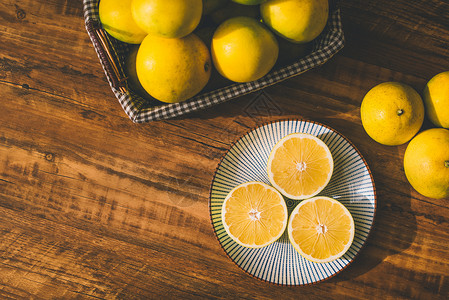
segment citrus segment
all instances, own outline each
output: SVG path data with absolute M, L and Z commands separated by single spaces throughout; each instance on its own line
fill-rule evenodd
M 305 258 L 313 262 L 322 263 L 331 261 L 340 257 L 348 250 L 352 243 L 354 236 L 355 227 L 353 219 L 350 213 L 346 207 L 338 201 L 328 197 L 317 197 L 302 201 L 291 213 L 288 229 L 289 238 L 295 249 Z
M 225 230 L 232 239 L 242 246 L 253 248 L 258 248 L 266 246 L 277 240 L 285 230 L 287 224 L 288 214 L 285 202 L 281 194 L 272 187 L 260 182 L 248 182 L 238 186 L 231 191 L 226 198 L 223 204 L 222 211 L 222 220 Z
M 286 136 L 277 143 L 270 154 L 267 167 L 268 171 L 268 176 L 273 186 L 280 191 L 283 195 L 296 200 L 305 199 L 313 196 L 319 193 L 329 183 L 333 170 L 333 161 L 331 153 L 326 144 L 318 138 L 312 135 L 304 133 L 295 133 Z

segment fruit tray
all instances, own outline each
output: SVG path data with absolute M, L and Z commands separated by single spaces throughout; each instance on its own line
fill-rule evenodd
M 83 5 L 86 29 L 95 49 L 112 91 L 128 116 L 133 122 L 138 123 L 174 118 L 224 102 L 237 97 L 257 91 L 281 81 L 299 74 L 323 64 L 344 47 L 344 35 L 341 22 L 340 9 L 330 0 L 330 13 L 327 25 L 319 37 L 314 40 L 310 52 L 306 55 L 286 65 L 277 65 L 265 76 L 255 81 L 243 83 L 236 83 L 228 82 L 223 86 L 211 90 L 206 88 L 195 96 L 183 102 L 177 103 L 163 103 L 151 98 L 143 98 L 129 88 L 124 71 L 124 64 L 126 56 L 130 49 L 130 45 L 119 41 L 108 35 L 101 27 L 99 19 L 98 6 L 99 0 L 83 0 Z

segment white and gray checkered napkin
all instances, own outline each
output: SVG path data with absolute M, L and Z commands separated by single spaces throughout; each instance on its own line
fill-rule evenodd
M 152 99 L 145 99 L 131 91 L 123 92 L 118 88 L 119 84 L 113 72 L 112 67 L 107 58 L 104 50 L 95 34 L 95 30 L 99 28 L 98 0 L 83 0 L 84 9 L 85 25 L 112 90 L 125 112 L 133 122 L 139 123 L 172 118 L 212 106 L 243 95 L 256 91 L 290 77 L 297 75 L 324 63 L 344 47 L 344 38 L 339 9 L 331 11 L 327 26 L 319 37 L 315 40 L 312 52 L 289 65 L 281 67 L 276 67 L 263 77 L 253 82 L 231 84 L 225 87 L 211 91 L 201 93 L 181 103 L 166 104 Z M 122 72 L 126 55 L 129 50 L 128 45 L 108 36 L 108 40 L 110 51 Z

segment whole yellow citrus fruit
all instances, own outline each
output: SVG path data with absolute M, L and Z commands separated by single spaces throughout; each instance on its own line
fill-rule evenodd
M 394 82 L 386 82 L 378 85 L 371 89 L 365 96 L 361 105 L 361 118 L 364 129 L 371 138 L 380 143 L 386 145 L 398 145 L 406 143 L 418 132 L 422 125 L 424 117 L 424 106 L 420 95 L 411 87 L 405 84 Z
M 245 17 L 237 17 L 226 20 L 218 27 L 213 36 L 211 49 L 213 61 L 216 68 L 221 75 L 235 82 L 247 82 L 256 80 L 267 74 L 274 65 L 277 59 L 279 48 L 275 36 L 262 24 L 253 18 Z
M 185 37 L 177 39 L 168 39 L 152 35 L 148 35 L 143 41 L 138 50 L 136 62 L 136 69 L 139 81 L 147 92 L 155 98 L 161 101 L 169 103 L 180 102 L 192 97 L 201 91 L 207 83 L 210 77 L 211 71 L 211 64 L 210 55 L 208 49 L 201 39 L 194 34 L 191 34 Z
M 449 70 L 438 74 L 431 79 L 427 84 L 424 90 L 423 94 L 423 98 L 425 105 L 426 109 L 426 113 L 431 122 L 435 125 L 439 127 L 449 128 Z
M 306 43 L 316 38 L 323 30 L 327 22 L 329 11 L 329 7 L 328 0 L 270 0 L 261 4 L 260 9 L 263 21 L 269 27 L 277 34 L 291 41 L 298 43 Z
M 421 194 L 427 197 L 438 199 L 449 197 L 449 130 L 442 128 L 433 128 L 422 132 L 412 139 L 407 148 L 404 157 L 404 168 L 407 179 L 414 189 Z
M 99 17 L 103 27 L 109 34 L 120 41 L 133 44 L 140 44 L 147 34 L 147 33 L 140 28 L 133 19 L 131 11 L 131 4 L 132 0 L 101 0 L 99 4 Z
M 199 24 L 202 14 L 202 0 L 191 0 L 187 1 L 183 0 L 133 0 L 131 6 L 132 15 L 137 24 L 145 31 L 149 34 L 156 35 L 168 38 L 179 38 L 187 35 L 193 31 Z

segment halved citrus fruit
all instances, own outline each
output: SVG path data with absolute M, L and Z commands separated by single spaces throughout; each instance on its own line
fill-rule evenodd
M 268 177 L 272 185 L 285 196 L 297 200 L 305 199 L 316 195 L 328 184 L 331 178 L 333 170 L 333 159 L 330 151 L 326 144 L 318 138 L 312 135 L 304 133 L 292 133 L 283 138 L 275 145 L 270 154 L 267 166 Z
M 276 241 L 286 229 L 288 217 L 287 207 L 281 194 L 272 187 L 264 183 L 252 181 L 242 184 L 234 188 L 227 196 L 223 204 L 222 211 L 222 221 L 225 229 L 228 234 L 234 241 L 243 246 L 253 248 L 258 248 L 266 246 Z
M 350 247 L 353 241 L 355 229 L 353 218 L 347 208 L 337 200 L 327 197 L 320 196 L 305 200 L 299 203 L 291 213 L 288 225 L 288 232 L 290 241 L 296 250 L 305 258 L 313 262 L 320 263 L 330 262 L 342 256 Z

